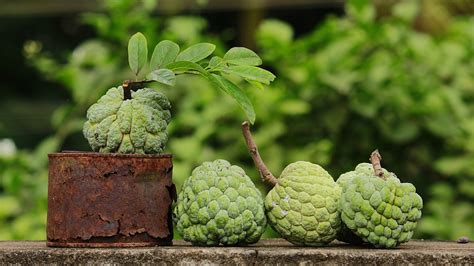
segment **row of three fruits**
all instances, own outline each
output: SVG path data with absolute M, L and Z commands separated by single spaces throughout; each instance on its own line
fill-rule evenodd
M 193 171 L 191 176 L 184 183 L 174 210 L 174 218 L 178 231 L 185 240 L 197 245 L 238 245 L 256 243 L 265 230 L 267 221 L 285 239 L 296 245 L 319 246 L 326 245 L 335 239 L 354 244 L 368 243 L 376 247 L 385 248 L 392 248 L 410 240 L 417 222 L 421 218 L 422 199 L 415 191 L 415 187 L 409 183 L 401 183 L 396 175 L 382 168 L 378 151 L 373 152 L 370 159 L 372 164 L 362 162 L 354 170 L 341 175 L 336 183 L 327 171 L 320 166 L 309 162 L 299 161 L 287 166 L 277 180 L 262 161 L 249 130 L 249 125 L 245 122 L 242 126 L 244 136 L 250 152 L 263 180 L 273 186 L 263 202 L 261 195 L 243 169 L 224 160 L 204 163 Z

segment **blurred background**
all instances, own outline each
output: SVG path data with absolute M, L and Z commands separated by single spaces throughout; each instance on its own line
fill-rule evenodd
M 264 67 L 278 75 L 276 81 L 263 91 L 242 84 L 255 105 L 257 117 L 253 130 L 263 158 L 277 176 L 287 164 L 299 160 L 307 160 L 322 165 L 336 178 L 342 173 L 353 169 L 358 163 L 367 161 L 371 151 L 377 148 L 382 152 L 384 166 L 397 174 L 402 181 L 413 183 L 424 200 L 423 216 L 416 230 L 416 238 L 454 240 L 461 236 L 474 237 L 474 1 L 470 0 L 242 0 L 236 1 L 214 0 L 80 0 L 0 0 L 0 136 L 0 239 L 45 239 L 47 199 L 47 153 L 63 150 L 90 150 L 81 132 L 87 108 L 111 87 L 133 76 L 128 68 L 126 47 L 129 37 L 137 31 L 144 32 L 151 45 L 168 38 L 184 46 L 200 42 L 217 43 L 219 55 L 232 46 L 247 46 L 263 57 Z M 175 87 L 155 87 L 171 98 L 173 115 L 167 151 L 174 155 L 174 179 L 178 189 L 193 168 L 205 161 L 221 158 L 243 167 L 264 193 L 267 188 L 261 182 L 241 137 L 240 124 L 246 117 L 231 98 L 215 89 L 198 76 L 180 76 Z M 277 236 L 269 228 L 264 237 Z

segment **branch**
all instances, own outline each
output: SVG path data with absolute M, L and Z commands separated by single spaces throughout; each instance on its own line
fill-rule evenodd
M 370 162 L 371 162 L 374 169 L 374 171 L 375 175 L 385 180 L 386 178 L 384 175 L 382 167 L 380 162 L 382 159 L 382 158 L 377 148 L 375 151 L 373 151 L 370 157 Z
M 258 149 L 256 145 L 250 132 L 249 125 L 250 124 L 246 121 L 242 123 L 242 130 L 248 149 L 255 164 L 255 165 L 259 171 L 261 177 L 263 181 L 275 186 L 278 182 L 277 178 L 272 174 L 263 161 L 258 151 Z

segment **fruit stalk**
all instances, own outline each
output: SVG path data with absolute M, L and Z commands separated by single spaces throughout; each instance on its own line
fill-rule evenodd
M 255 164 L 255 165 L 259 171 L 261 177 L 263 181 L 274 186 L 278 183 L 278 181 L 275 177 L 270 171 L 263 161 L 258 151 L 258 149 L 254 141 L 249 128 L 249 123 L 246 121 L 242 123 L 242 130 L 248 149 Z
M 383 179 L 386 180 L 386 178 L 384 175 L 381 163 L 382 158 L 377 148 L 376 150 L 371 153 L 370 160 L 374 169 L 374 172 L 376 176 L 378 176 Z
M 131 91 L 136 91 L 136 90 L 144 88 L 144 86 L 148 83 L 155 82 L 152 80 L 147 80 L 137 81 L 125 80 L 122 85 L 124 92 L 124 100 L 131 99 Z

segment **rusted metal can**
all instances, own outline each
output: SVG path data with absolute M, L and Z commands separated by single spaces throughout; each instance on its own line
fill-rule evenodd
M 48 214 L 47 223 L 47 245 L 51 247 L 132 247 L 166 245 L 171 245 L 173 236 L 171 209 L 172 201 L 176 199 L 176 191 L 172 181 L 172 155 L 162 155 L 112 154 L 88 152 L 63 152 L 49 154 Z

